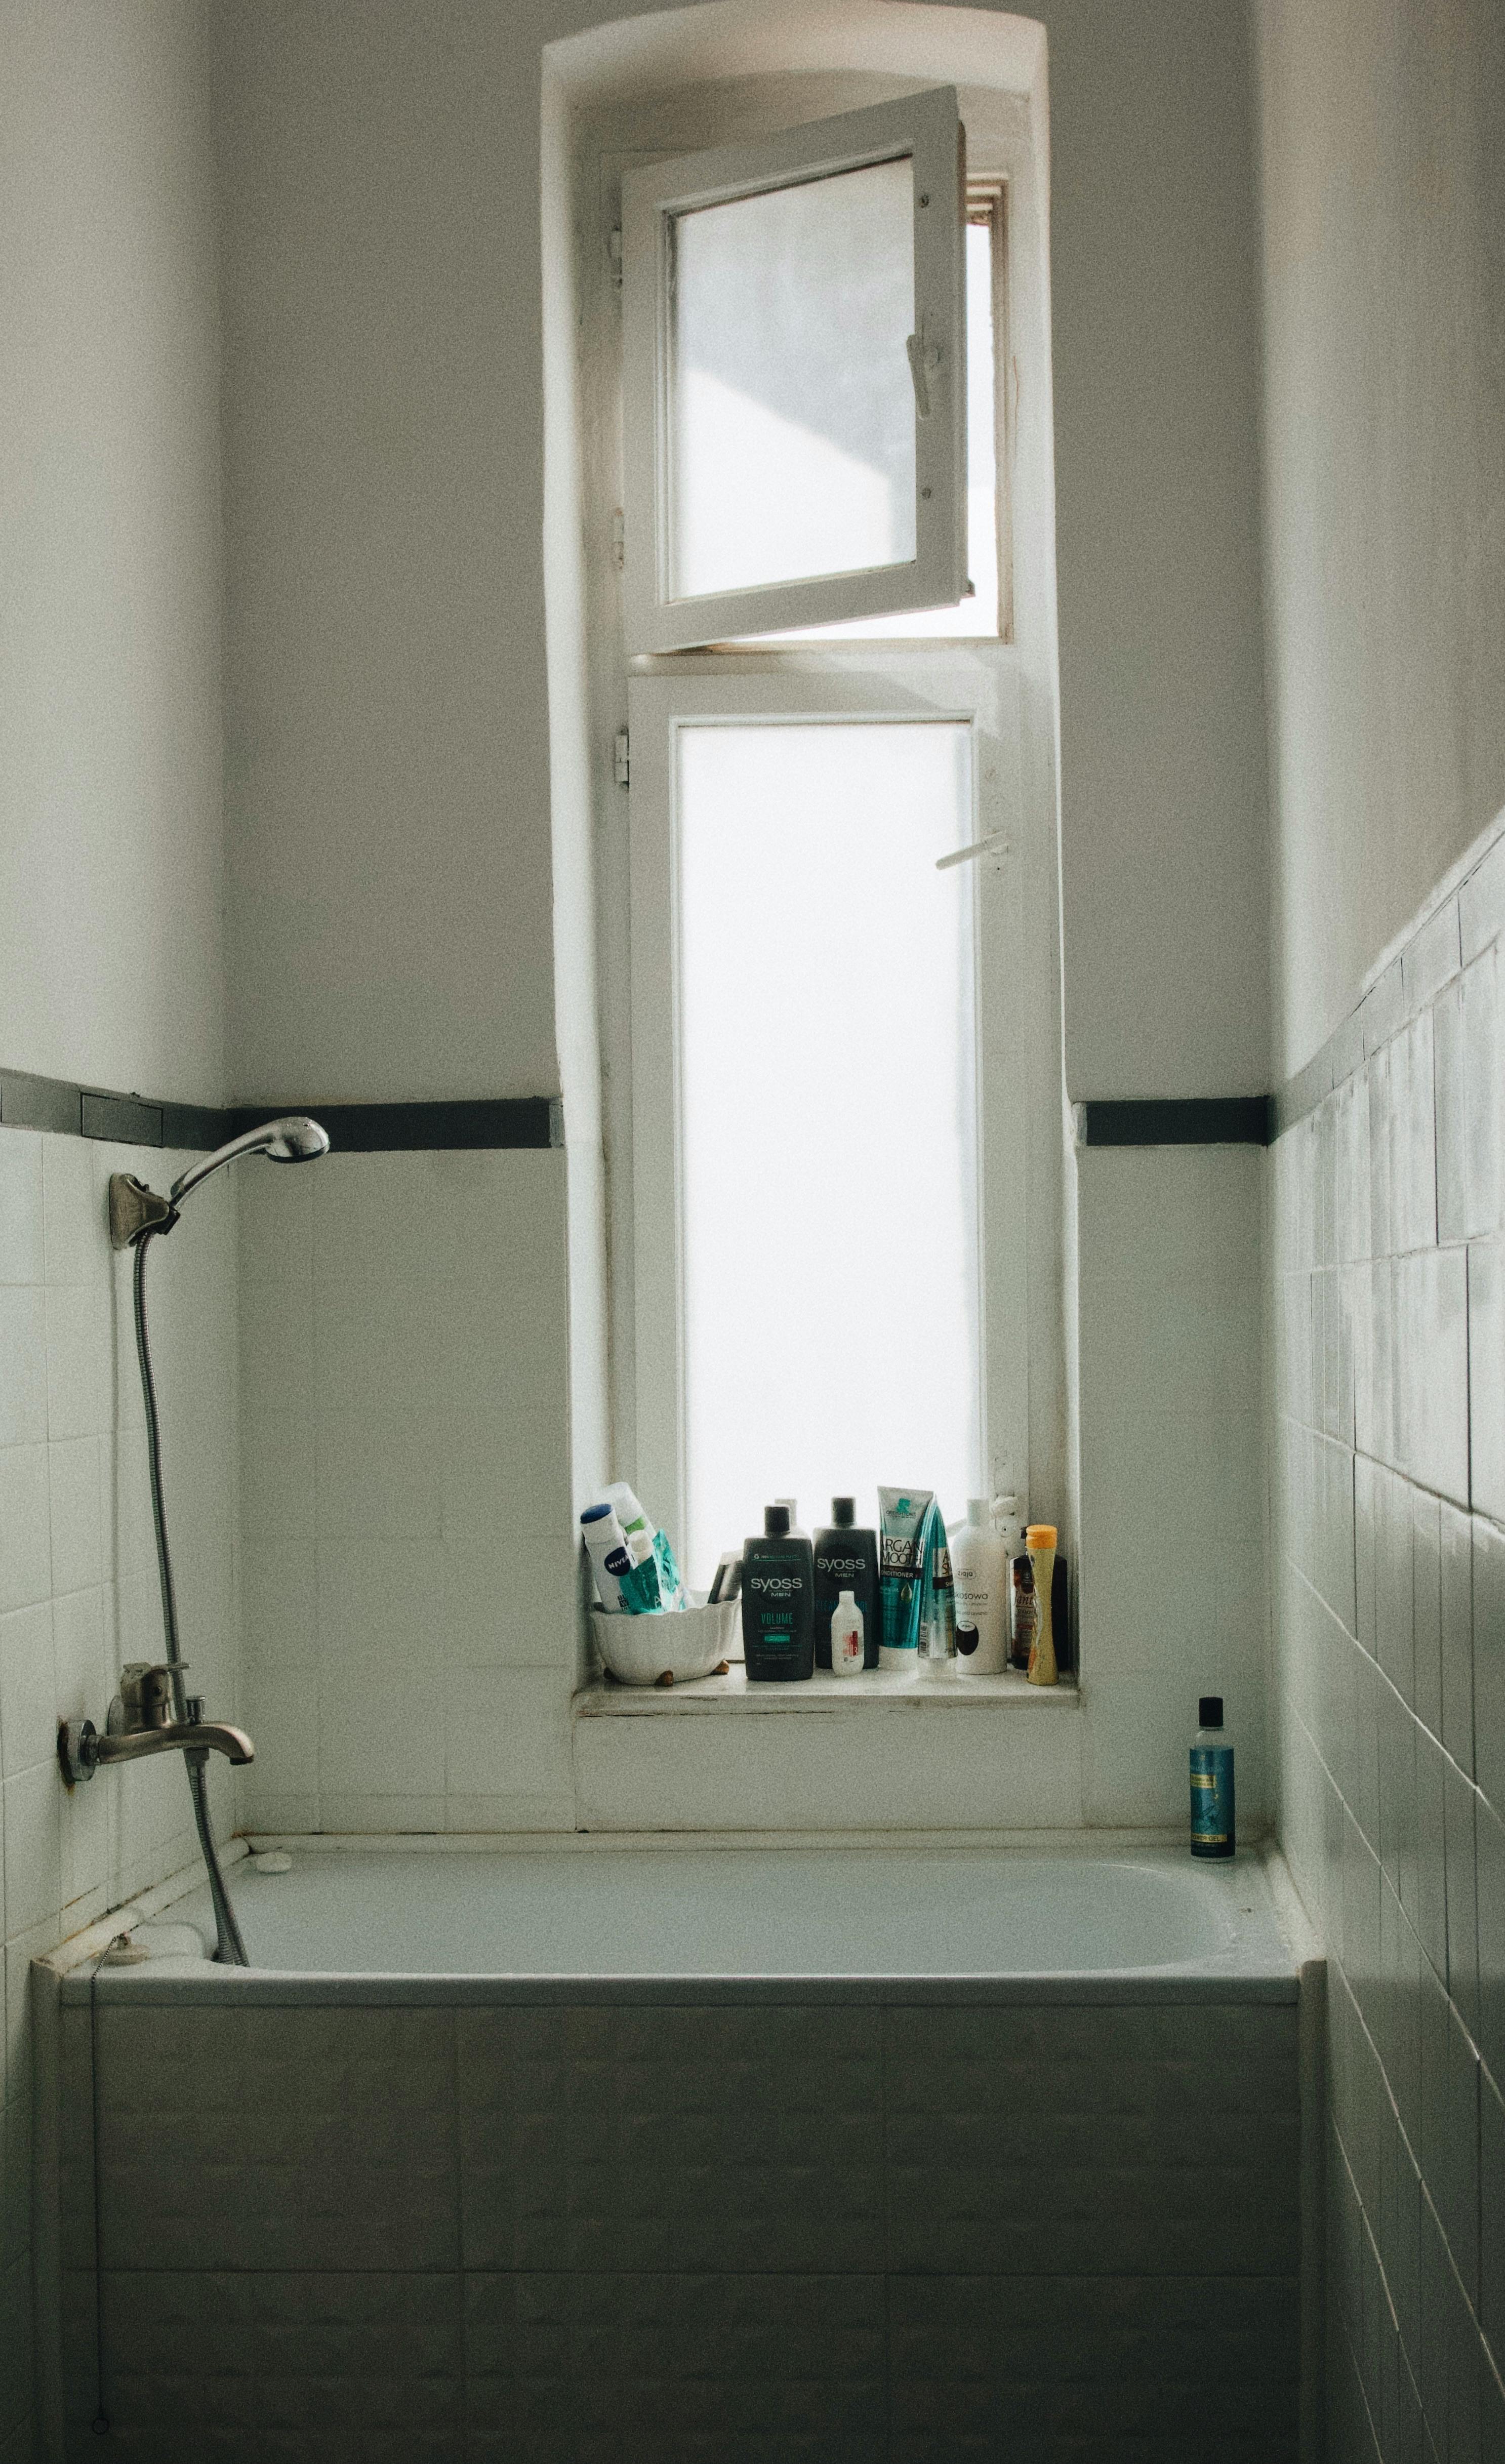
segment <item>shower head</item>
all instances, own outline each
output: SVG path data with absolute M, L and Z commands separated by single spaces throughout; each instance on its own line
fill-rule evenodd
M 172 1186 L 169 1196 L 175 1206 L 220 1167 L 247 1155 L 262 1153 L 273 1161 L 298 1162 L 320 1156 L 329 1150 L 329 1135 L 318 1123 L 306 1116 L 282 1116 L 242 1134 L 190 1167 Z
M 109 1182 L 109 1229 L 112 1247 L 120 1249 L 136 1245 L 149 1234 L 170 1230 L 178 1219 L 178 1211 L 186 1197 L 220 1167 L 248 1155 L 262 1154 L 273 1161 L 299 1162 L 327 1154 L 330 1142 L 323 1126 L 306 1116 L 282 1116 L 242 1134 L 194 1164 L 172 1186 L 166 1199 L 155 1194 L 133 1175 L 114 1174 Z

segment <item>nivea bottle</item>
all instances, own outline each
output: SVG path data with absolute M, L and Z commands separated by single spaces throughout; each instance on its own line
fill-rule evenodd
M 865 1667 L 878 1666 L 879 1636 L 879 1555 L 876 1530 L 855 1528 L 855 1501 L 848 1497 L 832 1498 L 832 1526 L 817 1532 L 814 1544 L 815 1594 L 815 1634 L 817 1663 L 822 1668 L 831 1667 L 831 1619 L 843 1591 L 850 1591 L 863 1620 Z
M 1231 1859 L 1235 1853 L 1234 1753 L 1224 1728 L 1222 1697 L 1199 1698 L 1199 1728 L 1189 1755 L 1190 1797 L 1190 1853 L 1197 1858 Z
M 791 1534 L 788 1505 L 766 1507 L 764 1533 L 748 1539 L 743 1553 L 742 1631 L 749 1682 L 780 1683 L 811 1679 L 814 1667 L 814 1572 L 811 1541 Z

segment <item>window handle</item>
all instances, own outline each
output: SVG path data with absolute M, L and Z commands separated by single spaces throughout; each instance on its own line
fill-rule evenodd
M 1006 833 L 1000 831 L 990 834 L 959 849 L 954 850 L 936 860 L 935 869 L 942 871 L 980 858 L 985 854 L 997 850 L 1001 854 L 1012 853 L 1012 847 Z
M 918 332 L 906 337 L 906 351 L 914 391 L 917 417 L 923 420 L 930 415 L 930 382 L 938 376 L 944 362 L 944 345 L 927 340 L 925 319 L 922 315 Z

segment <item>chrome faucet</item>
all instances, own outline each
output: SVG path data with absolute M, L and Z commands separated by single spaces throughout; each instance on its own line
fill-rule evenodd
M 202 1768 L 211 1750 L 221 1752 L 233 1764 L 248 1765 L 254 1759 L 251 1739 L 238 1727 L 205 1721 L 202 1697 L 185 1698 L 184 1721 L 172 1718 L 173 1664 L 134 1662 L 121 1669 L 120 1690 L 112 1702 L 102 1736 L 89 1720 L 66 1722 L 58 1727 L 58 1756 L 69 1786 L 91 1780 L 99 1765 L 126 1762 L 167 1751 L 183 1750 L 190 1765 Z

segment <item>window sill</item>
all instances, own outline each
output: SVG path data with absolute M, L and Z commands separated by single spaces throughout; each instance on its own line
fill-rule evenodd
M 728 1674 L 662 1687 L 628 1685 L 599 1679 L 578 1691 L 572 1706 L 576 1719 L 678 1716 L 724 1717 L 816 1715 L 856 1711 L 899 1713 L 920 1709 L 1074 1710 L 1080 1707 L 1080 1695 L 1074 1678 L 1063 1678 L 1056 1687 L 1035 1686 L 1016 1672 L 994 1676 L 961 1676 L 927 1669 L 914 1676 L 874 1670 L 855 1677 L 837 1677 L 823 1671 L 798 1683 L 750 1685 L 740 1663 Z

